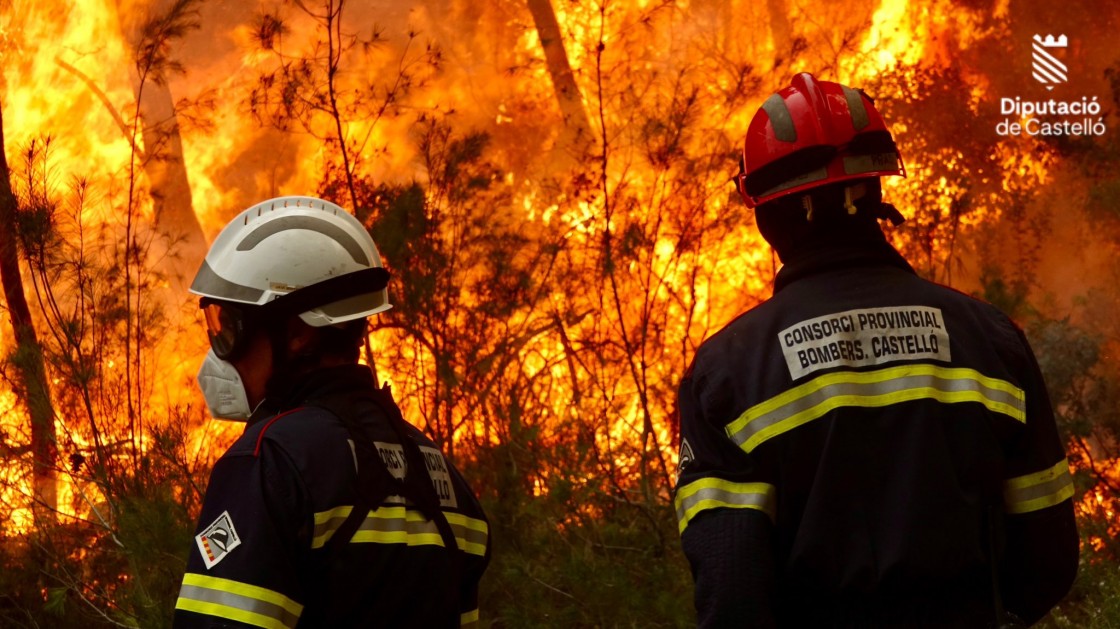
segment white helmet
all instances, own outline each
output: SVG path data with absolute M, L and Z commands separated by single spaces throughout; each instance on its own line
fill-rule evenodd
M 382 312 L 391 308 L 385 287 L 388 278 L 375 243 L 360 221 L 336 204 L 312 197 L 289 196 L 272 199 L 253 206 L 238 214 L 217 236 L 189 290 L 193 293 L 219 301 L 259 306 L 270 304 L 266 310 L 298 315 L 309 326 L 320 327 L 340 323 Z

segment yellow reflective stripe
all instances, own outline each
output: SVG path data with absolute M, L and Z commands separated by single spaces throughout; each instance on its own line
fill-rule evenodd
M 752 407 L 726 426 L 726 433 L 744 451 L 749 452 L 768 439 L 819 418 L 832 410 L 843 407 L 881 407 L 919 399 L 931 399 L 945 403 L 978 402 L 994 412 L 1000 413 L 1025 423 L 1025 394 L 1021 389 L 1006 381 L 988 377 L 974 370 L 965 368 L 948 368 L 930 364 L 912 364 L 864 372 L 842 371 L 824 374 Z
M 427 520 L 421 512 L 401 506 L 388 505 L 378 508 L 367 515 L 349 542 L 354 543 L 375 543 L 444 546 L 443 540 L 435 523 Z M 456 513 L 445 512 L 458 546 L 464 552 L 477 555 L 485 555 L 488 536 L 488 524 L 484 521 Z M 352 511 L 352 506 L 342 506 L 314 514 L 315 526 L 312 541 L 312 549 L 321 548 L 339 528 Z
M 203 602 L 189 599 L 179 598 L 176 604 L 176 609 L 237 621 L 250 625 L 267 629 L 289 629 L 295 625 L 286 625 L 279 620 L 268 616 L 224 605 Z
M 175 608 L 233 620 L 260 627 L 275 628 L 295 627 L 302 612 L 303 606 L 284 595 L 268 589 L 232 580 L 187 572 Z
M 1004 484 L 1004 496 L 1005 510 L 1012 514 L 1021 514 L 1046 508 L 1060 503 L 1074 496 L 1074 487 L 1067 460 L 1064 458 L 1055 465 L 1042 471 L 1009 479 Z
M 481 556 L 485 555 L 487 546 L 489 526 L 484 520 L 472 518 L 459 513 L 445 512 L 446 517 L 455 536 L 457 546 L 464 552 Z
M 349 515 L 352 510 L 352 506 L 340 506 L 327 511 L 315 513 L 313 535 L 311 547 L 314 549 L 321 548 L 333 535 Z
M 448 512 L 444 513 L 450 524 L 461 526 L 465 528 L 487 534 L 489 529 L 487 521 L 469 517 L 460 513 Z
M 772 484 L 759 482 L 739 483 L 712 477 L 706 477 L 684 485 L 678 490 L 674 500 L 680 534 L 684 532 L 689 522 L 699 513 L 705 510 L 719 508 L 748 508 L 763 511 L 773 522 L 776 516 L 776 489 Z
M 410 546 L 427 545 L 444 546 L 443 541 L 435 524 L 427 520 L 422 513 L 400 506 L 383 506 L 369 513 L 350 541 L 354 543 L 381 543 L 406 544 Z
M 460 616 L 460 626 L 464 626 L 475 623 L 479 621 L 479 611 L 477 608 L 471 611 L 462 613 Z

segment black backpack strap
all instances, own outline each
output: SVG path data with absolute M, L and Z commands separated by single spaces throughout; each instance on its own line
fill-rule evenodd
M 358 478 L 358 494 L 351 512 L 335 532 L 325 546 L 327 551 L 332 554 L 348 543 L 370 512 L 380 506 L 391 494 L 406 495 L 404 483 L 391 474 L 380 457 L 363 427 L 348 413 L 316 403 L 316 405 L 337 417 L 346 428 L 353 444 Z
M 434 523 L 449 554 L 451 583 L 457 589 L 462 573 L 462 557 L 453 531 L 442 508 L 419 446 L 410 434 L 411 428 L 387 391 L 370 389 L 358 395 L 351 393 L 342 398 L 332 397 L 310 400 L 309 405 L 325 409 L 337 417 L 350 433 L 358 459 L 359 497 L 350 514 L 328 542 L 327 546 L 332 553 L 350 540 L 370 511 L 380 506 L 389 495 L 396 493 L 412 503 L 428 520 Z M 374 440 L 367 427 L 356 418 L 354 402 L 363 399 L 370 401 L 383 411 L 403 450 L 407 471 L 403 481 L 392 476 L 374 446 Z M 459 600 L 457 590 L 453 600 Z
M 457 587 L 463 572 L 462 566 L 463 558 L 453 531 L 443 510 L 433 482 L 418 444 L 410 434 L 413 427 L 406 421 L 387 388 L 370 391 L 368 397 L 382 409 L 389 419 L 389 423 L 394 430 L 403 449 L 408 470 L 417 470 L 416 474 L 406 474 L 404 482 L 406 492 L 405 497 L 413 501 L 427 519 L 435 524 L 445 546 L 449 553 L 451 581 L 453 587 Z

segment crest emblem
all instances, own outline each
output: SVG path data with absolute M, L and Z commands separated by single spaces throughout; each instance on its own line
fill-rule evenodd
M 1067 74 L 1068 70 L 1067 66 L 1050 52 L 1067 48 L 1067 39 L 1065 35 L 1060 35 L 1056 38 L 1049 34 L 1044 38 L 1037 34 L 1033 36 L 1032 49 L 1032 73 L 1034 78 L 1045 86 L 1047 90 L 1052 90 L 1054 85 L 1067 82 L 1068 78 Z
M 677 469 L 678 475 L 684 470 L 687 465 L 693 461 L 695 457 L 692 449 L 687 439 L 683 439 L 681 445 L 679 452 Z
M 207 569 L 211 568 L 222 560 L 235 548 L 240 545 L 241 540 L 235 529 L 228 511 L 224 511 L 218 518 L 195 537 L 200 552 Z

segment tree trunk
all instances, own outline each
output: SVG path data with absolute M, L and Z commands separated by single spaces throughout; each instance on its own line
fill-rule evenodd
M 31 448 L 33 460 L 33 491 L 35 502 L 33 510 L 37 527 L 54 521 L 57 508 L 57 479 L 56 475 L 57 447 L 53 410 L 41 348 L 38 342 L 25 293 L 20 269 L 16 227 L 17 215 L 17 203 L 11 187 L 5 153 L 0 149 L 0 276 L 17 347 L 12 362 L 15 368 L 17 395 L 27 405 L 31 426 Z M 3 120 L 0 112 L 0 148 L 3 148 Z
M 770 20 L 770 29 L 774 46 L 776 65 L 792 53 L 791 40 L 791 27 L 788 16 L 788 6 L 786 0 L 767 0 L 767 7 Z
M 142 167 L 148 179 L 154 206 L 154 226 L 160 232 L 169 235 L 174 246 L 163 270 L 178 294 L 182 294 L 206 255 L 207 245 L 201 226 L 193 209 L 192 195 L 183 154 L 183 147 L 173 99 L 165 77 L 140 77 L 133 75 L 132 80 L 139 104 L 144 149 Z M 153 0 L 144 11 L 143 2 L 133 4 L 121 3 L 118 9 L 119 20 L 126 40 L 135 51 L 142 43 L 144 26 L 151 18 L 168 12 L 174 0 Z
M 588 117 L 565 50 L 559 24 L 550 0 L 527 0 L 545 54 L 546 64 L 553 83 L 560 109 L 564 119 L 564 130 L 557 142 L 558 148 L 575 148 L 577 153 L 590 140 L 590 126 Z

